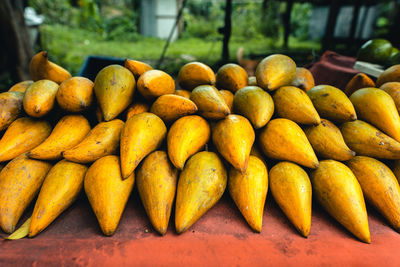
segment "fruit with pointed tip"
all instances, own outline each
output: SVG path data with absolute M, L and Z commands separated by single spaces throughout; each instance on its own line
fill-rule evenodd
M 187 159 L 194 154 L 201 150 L 210 139 L 210 127 L 207 121 L 201 117 L 196 115 L 192 115 L 190 116 L 186 116 L 179 119 L 171 126 L 167 136 L 167 142 L 168 154 L 171 161 L 174 166 L 179 169 L 182 170 L 184 166 Z
M 155 151 L 146 157 L 141 165 L 138 169 L 136 177 L 136 182 L 139 194 L 144 207 L 153 227 L 162 235 L 166 234 L 167 230 L 176 190 L 178 170 L 171 164 L 165 151 Z
M 65 80 L 71 77 L 71 75 L 67 70 L 56 64 L 52 62 L 48 59 L 48 51 L 41 51 L 32 57 L 29 68 L 30 74 L 33 81 L 36 81 L 45 79 L 53 81 L 59 84 Z
M 59 86 L 58 84 L 50 80 L 40 80 L 33 83 L 32 85 L 28 87 L 24 95 L 23 100 L 23 106 L 25 111 L 29 116 L 34 117 L 42 117 L 46 115 L 53 109 L 55 102 L 56 96 Z
M 321 123 L 318 125 L 305 128 L 304 131 L 314 150 L 316 154 L 320 157 L 327 159 L 332 159 L 340 161 L 345 161 L 350 159 L 355 156 L 355 152 L 350 149 L 346 144 L 341 133 L 339 128 L 337 127 L 331 122 L 325 119 L 321 119 Z
M 106 236 L 110 236 L 115 233 L 123 212 L 134 185 L 135 179 L 134 173 L 125 179 L 122 179 L 120 167 L 120 161 L 117 155 L 109 155 L 99 159 L 92 164 L 86 173 L 84 180 L 84 188 L 90 204 L 96 216 L 102 231 Z
M 364 88 L 358 90 L 351 95 L 350 98 L 355 108 L 359 118 L 360 119 L 370 123 L 378 128 L 396 140 L 400 142 L 400 117 L 394 102 L 390 95 L 384 91 L 376 88 Z
M 102 122 L 96 125 L 87 135 L 84 139 L 75 146 L 62 152 L 64 158 L 74 162 L 81 163 L 88 163 L 93 162 L 97 160 L 102 157 L 113 154 L 117 153 L 120 142 L 120 137 L 122 129 L 124 126 L 124 122 L 118 119 L 117 119 L 106 122 Z
M 136 82 L 132 73 L 127 69 L 119 65 L 109 65 L 101 70 L 96 76 L 94 84 L 94 91 L 105 121 L 109 121 L 115 118 L 132 103 L 135 90 Z
M 260 147 L 266 156 L 272 158 L 280 160 L 288 160 L 309 168 L 317 168 L 319 163 L 312 147 L 302 129 L 293 121 L 281 118 L 277 119 L 271 120 L 261 132 L 258 138 L 259 138 Z
M 10 160 L 24 153 L 25 153 L 41 144 L 51 133 L 51 126 L 47 121 L 37 120 L 27 117 L 23 117 L 14 121 L 8 128 L 4 134 L 0 141 L 0 162 Z
M 10 233 L 14 231 L 17 223 L 25 210 L 36 196 L 44 180 L 46 175 L 51 168 L 51 164 L 43 161 L 30 159 L 25 155 L 21 155 L 8 163 L 0 173 L 0 226 L 6 233 Z
M 32 215 L 29 230 L 29 237 L 35 236 L 42 231 L 50 224 L 65 210 L 76 200 L 83 187 L 83 181 L 88 168 L 84 165 L 71 162 L 66 160 L 62 160 L 52 167 L 45 178 L 35 205 Z
M 275 200 L 281 209 L 300 234 L 305 237 L 309 236 L 311 225 L 312 201 L 312 190 L 311 183 L 307 174 L 301 167 L 296 164 L 289 162 L 280 162 L 273 167 L 269 172 L 270 190 Z
M 124 179 L 131 175 L 142 159 L 160 146 L 166 135 L 167 129 L 163 121 L 159 117 L 154 114 L 145 112 L 135 115 L 129 119 L 128 119 L 123 128 L 121 134 L 120 148 L 122 176 Z
M 224 166 L 221 160 L 216 153 L 204 151 L 196 154 L 189 159 L 183 170 L 180 174 L 177 187 L 177 193 L 175 211 L 175 225 L 177 233 L 180 234 L 184 232 L 189 228 L 201 217 L 219 201 L 225 190 L 227 183 L 227 174 Z
M 254 143 L 255 137 L 254 131 L 249 121 L 244 117 L 232 114 L 227 116 L 225 119 L 218 121 L 212 131 L 212 140 L 218 151 L 234 168 L 242 172 L 246 170 L 251 149 Z
M 250 156 L 247 169 L 243 173 L 233 168 L 232 167 L 229 173 L 228 186 L 230 195 L 251 228 L 257 232 L 261 232 L 262 226 L 262 221 L 264 209 L 264 206 L 268 190 L 268 171 L 263 161 L 254 156 Z
M 317 169 L 311 173 L 311 181 L 313 189 L 313 194 L 322 207 L 336 220 L 341 224 L 362 242 L 369 243 L 371 242 L 366 209 L 362 190 L 358 181 L 350 169 L 345 165 L 337 161 L 331 160 L 323 160 Z
M 88 120 L 84 116 L 80 115 L 67 115 L 60 119 L 60 120 L 56 125 L 48 138 L 42 143 L 38 146 L 28 152 L 28 156 L 31 158 L 45 160 L 57 160 L 62 158 L 62 152 L 71 148 L 78 144 L 86 137 L 90 130 L 90 126 Z
M 236 92 L 234 96 L 233 105 L 234 111 L 250 120 L 255 129 L 259 129 L 266 125 L 272 116 L 274 112 L 275 105 L 273 100 L 271 96 L 266 92 L 257 86 L 247 86 Z

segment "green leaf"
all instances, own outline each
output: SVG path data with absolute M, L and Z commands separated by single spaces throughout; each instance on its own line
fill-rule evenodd
M 5 239 L 10 240 L 14 240 L 23 238 L 27 236 L 28 235 L 31 221 L 31 217 L 27 219 L 20 228 L 15 231 L 10 235 L 9 236 L 4 238 Z

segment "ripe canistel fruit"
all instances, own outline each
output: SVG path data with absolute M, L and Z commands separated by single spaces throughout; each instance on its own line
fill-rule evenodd
M 221 120 L 213 127 L 212 134 L 212 140 L 218 151 L 234 168 L 243 172 L 246 170 L 251 149 L 255 139 L 255 134 L 250 122 L 246 118 L 239 115 L 234 115 L 232 114 Z
M 122 179 L 120 167 L 120 161 L 118 156 L 110 155 L 101 158 L 94 162 L 88 170 L 84 180 L 84 188 L 91 206 L 96 216 L 102 231 L 106 236 L 110 236 L 114 234 L 118 225 L 127 202 L 134 185 L 135 179 L 134 173 L 125 179 Z
M 289 162 L 280 162 L 271 169 L 269 173 L 270 189 L 274 199 L 290 221 L 302 236 L 306 237 L 310 234 L 312 205 L 312 190 L 311 183 L 307 174 L 301 167 L 296 164 Z
M 360 185 L 353 173 L 345 164 L 332 160 L 325 160 L 320 162 L 319 167 L 311 173 L 311 180 L 313 188 L 313 194 L 322 207 L 335 219 L 361 241 L 367 243 L 371 242 L 366 209 L 362 190 Z
M 224 166 L 221 160 L 216 153 L 203 151 L 196 154 L 189 159 L 180 175 L 178 182 L 175 212 L 175 224 L 177 233 L 180 234 L 184 232 L 190 227 L 202 216 L 217 203 L 222 196 L 225 190 L 227 182 L 227 174 Z
M 143 158 L 160 146 L 166 135 L 167 129 L 163 121 L 159 117 L 154 114 L 145 112 L 135 115 L 127 120 L 123 129 L 122 128 L 120 147 L 122 176 L 124 179 L 131 175 Z
M 309 168 L 318 168 L 318 160 L 303 130 L 294 122 L 288 119 L 278 118 L 270 121 L 267 125 L 261 132 L 259 136 L 259 141 L 261 148 L 265 155 L 272 158 L 282 160 L 286 160 L 294 162 Z
M 66 160 L 62 160 L 55 165 L 48 173 L 44 181 L 42 186 L 32 214 L 29 230 L 29 237 L 35 236 L 41 232 L 75 201 L 82 189 L 85 175 L 88 168 L 84 165 L 71 162 Z
M 171 163 L 166 152 L 162 151 L 155 151 L 146 157 L 137 172 L 136 181 L 139 194 L 147 214 L 154 228 L 162 235 L 166 234 L 172 207 L 175 196 L 177 181 L 178 171 Z
M 167 142 L 168 154 L 171 161 L 174 166 L 179 169 L 182 170 L 184 166 L 187 159 L 194 154 L 201 150 L 209 140 L 211 131 L 209 125 L 207 121 L 201 117 L 196 115 L 186 116 L 179 119 L 172 125 L 168 133 L 167 138 Z
M 265 163 L 255 156 L 250 156 L 247 169 L 244 173 L 242 173 L 234 168 L 231 168 L 229 175 L 229 182 L 228 184 L 229 192 L 236 205 L 252 229 L 257 232 L 261 232 L 262 226 L 262 221 L 264 209 L 264 206 L 268 190 L 268 172 Z

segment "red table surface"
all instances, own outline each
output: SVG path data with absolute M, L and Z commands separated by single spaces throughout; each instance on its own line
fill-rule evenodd
M 221 201 L 187 231 L 179 236 L 175 233 L 172 218 L 167 234 L 162 238 L 151 228 L 136 191 L 130 199 L 115 235 L 111 237 L 103 236 L 86 197 L 83 197 L 63 214 L 43 232 L 33 239 L 24 239 L 12 241 L 1 241 L 0 265 L 69 266 L 111 266 L 115 265 L 166 266 L 184 265 L 203 266 L 227 265 L 232 266 L 300 266 L 316 265 L 335 266 L 374 266 L 381 264 L 388 266 L 400 266 L 400 258 L 397 254 L 400 247 L 400 235 L 386 225 L 384 219 L 371 208 L 368 209 L 372 244 L 366 244 L 359 241 L 318 206 L 314 204 L 313 211 L 311 232 L 307 240 L 299 235 L 273 201 L 269 192 L 263 219 L 263 228 L 260 234 L 252 232 L 229 196 L 225 194 Z

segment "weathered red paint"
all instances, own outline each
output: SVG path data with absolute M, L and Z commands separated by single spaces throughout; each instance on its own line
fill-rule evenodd
M 82 265 L 87 266 L 151 265 L 174 266 L 178 265 L 193 266 L 307 266 L 311 265 L 344 266 L 375 266 L 381 264 L 388 266 L 399 266 L 400 235 L 390 228 L 376 212 L 369 207 L 369 219 L 372 238 L 372 244 L 368 245 L 360 242 L 319 208 L 314 206 L 310 236 L 306 239 L 298 234 L 274 203 L 269 194 L 264 216 L 263 229 L 261 234 L 252 232 L 230 198 L 225 195 L 219 204 L 210 211 L 186 232 L 179 236 L 173 231 L 173 219 L 166 235 L 162 238 L 152 229 L 135 191 L 128 204 L 116 233 L 111 237 L 103 236 L 86 198 L 80 199 L 78 203 L 69 209 L 43 232 L 35 238 L 12 241 L 0 241 L 0 265 L 71 266 Z

